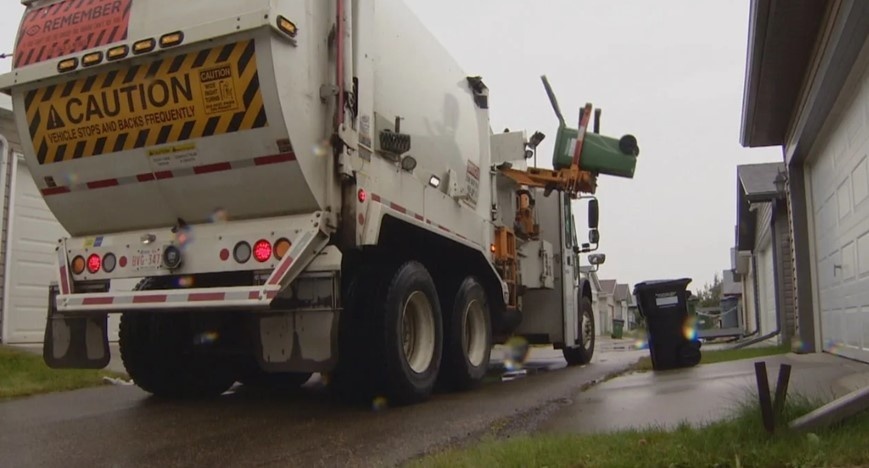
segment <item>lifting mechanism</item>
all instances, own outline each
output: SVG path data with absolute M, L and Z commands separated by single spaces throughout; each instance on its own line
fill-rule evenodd
M 529 188 L 543 188 L 547 196 L 554 190 L 568 193 L 572 199 L 577 199 L 580 193 L 594 194 L 597 187 L 597 174 L 581 169 L 581 157 L 593 108 L 589 102 L 580 111 L 578 132 L 574 149 L 572 162 L 569 167 L 555 170 L 544 169 L 535 167 L 524 170 L 518 170 L 508 167 L 499 168 L 500 172 L 522 186 Z M 543 75 L 542 80 L 551 104 L 559 120 L 559 133 L 563 132 L 567 127 L 556 98 L 547 78 Z M 600 114 L 599 109 L 595 114 L 595 131 L 599 129 Z
M 554 169 L 545 169 L 534 167 L 523 170 L 513 169 L 509 163 L 496 167 L 499 172 L 516 183 L 520 188 L 516 193 L 516 214 L 513 230 L 502 226 L 496 229 L 493 251 L 497 266 L 510 288 L 508 307 L 519 307 L 515 286 L 519 284 L 516 253 L 516 237 L 525 240 L 537 240 L 541 232 L 534 210 L 535 204 L 532 188 L 544 189 L 544 195 L 548 196 L 554 191 L 566 193 L 570 199 L 592 198 L 597 189 L 597 178 L 600 173 L 624 177 L 633 177 L 635 161 L 639 151 L 636 140 L 632 135 L 626 135 L 619 140 L 599 135 L 601 110 L 595 109 L 593 135 L 588 133 L 593 107 L 590 103 L 581 108 L 579 114 L 579 125 L 576 130 L 568 128 L 548 79 L 543 75 L 542 80 L 548 97 L 559 122 L 559 126 L 553 163 Z M 544 137 L 539 133 L 532 136 L 530 145 L 535 148 Z M 589 252 L 594 249 L 585 244 L 582 249 L 576 248 L 576 253 Z M 598 232 L 592 229 L 593 243 L 597 244 Z

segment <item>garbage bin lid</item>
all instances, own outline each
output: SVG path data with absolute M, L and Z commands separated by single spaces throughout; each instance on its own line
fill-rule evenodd
M 635 284 L 634 294 L 644 290 L 651 290 L 679 288 L 686 288 L 692 282 L 692 278 L 680 278 L 682 279 L 659 280 L 650 280 Z

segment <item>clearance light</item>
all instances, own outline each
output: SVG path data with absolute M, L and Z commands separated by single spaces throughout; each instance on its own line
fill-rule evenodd
M 59 62 L 57 68 L 59 72 L 67 72 L 76 69 L 78 66 L 78 58 L 68 58 L 70 59 L 65 59 Z
M 359 189 L 357 194 L 358 200 L 360 203 L 364 203 L 367 199 L 367 194 L 364 189 Z
M 274 255 L 278 260 L 283 259 L 289 250 L 292 244 L 288 239 L 282 238 L 277 241 L 274 246 Z
M 279 15 L 277 18 L 277 23 L 278 29 L 288 35 L 289 37 L 294 38 L 297 36 L 298 30 L 295 24 L 284 17 Z
M 110 273 L 114 271 L 117 265 L 117 259 L 115 255 L 110 252 L 103 257 L 102 262 L 102 268 L 106 273 Z
M 122 45 L 120 46 L 114 47 L 108 50 L 107 54 L 107 60 L 112 61 L 119 60 L 124 58 L 128 55 L 130 50 L 128 45 Z
M 84 55 L 82 59 L 82 65 L 86 67 L 97 65 L 103 61 L 103 53 L 100 51 Z
M 272 256 L 272 247 L 270 243 L 266 240 L 260 240 L 255 243 L 253 250 L 254 257 L 258 262 L 263 263 L 269 260 Z
M 82 256 L 78 256 L 73 259 L 72 264 L 72 270 L 75 275 L 79 275 L 83 273 L 87 264 L 85 260 Z
M 95 274 L 100 271 L 101 265 L 101 260 L 100 256 L 96 254 L 89 255 L 87 262 L 87 269 L 91 274 Z
M 440 185 L 441 181 L 439 177 L 432 175 L 429 181 L 429 185 L 437 189 Z
M 494 253 L 496 252 L 496 248 L 495 244 L 491 244 L 490 246 L 490 250 L 493 254 Z
M 161 48 L 165 48 L 172 47 L 179 45 L 183 42 L 184 38 L 183 32 L 175 32 L 164 35 L 160 38 L 160 44 Z
M 246 263 L 250 259 L 252 252 L 250 244 L 246 242 L 242 241 L 242 242 L 237 243 L 233 250 L 233 256 L 235 260 L 239 263 Z
M 138 55 L 139 54 L 147 53 L 153 51 L 156 47 L 156 41 L 152 38 L 136 41 L 133 46 L 133 53 Z

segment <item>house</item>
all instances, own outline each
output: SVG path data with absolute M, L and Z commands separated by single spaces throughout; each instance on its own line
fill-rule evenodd
M 748 147 L 781 147 L 789 215 L 787 229 L 791 244 L 796 341 L 800 350 L 808 352 L 826 351 L 869 363 L 869 156 L 869 2 L 850 0 L 832 2 L 753 0 L 751 6 L 741 134 L 741 145 Z
M 789 219 L 783 184 L 785 167 L 783 163 L 769 163 L 737 166 L 737 221 L 734 272 L 741 280 L 743 302 L 741 321 L 746 332 L 758 338 L 767 337 L 774 343 L 790 342 L 794 334 L 794 300 L 792 251 L 789 232 Z M 776 187 L 776 179 L 782 187 Z
M 42 343 L 48 299 L 47 289 L 49 282 L 55 279 L 56 245 L 58 239 L 67 234 L 48 209 L 32 178 L 22 154 L 22 143 L 13 121 L 11 100 L 6 94 L 0 94 L 0 190 L 3 194 L 3 206 L 0 215 L 0 236 L 0 277 L 0 342 L 6 344 L 29 343 Z
M 597 325 L 597 334 L 607 336 L 611 335 L 613 331 L 612 324 L 613 319 L 617 319 L 616 312 L 615 296 L 617 280 L 600 280 L 601 289 L 599 293 L 598 308 L 599 319 Z
M 629 329 L 630 320 L 629 307 L 631 296 L 629 285 L 625 284 L 620 284 L 615 280 L 600 280 L 601 290 L 599 294 L 598 311 L 599 315 L 597 335 L 608 335 L 612 334 L 613 328 L 613 320 L 621 320 L 625 321 L 625 329 Z
M 624 324 L 625 330 L 629 330 L 635 328 L 630 325 L 636 320 L 631 320 L 631 315 L 629 311 L 629 306 L 632 295 L 628 284 L 617 283 L 614 295 L 615 308 L 614 319 L 624 320 Z

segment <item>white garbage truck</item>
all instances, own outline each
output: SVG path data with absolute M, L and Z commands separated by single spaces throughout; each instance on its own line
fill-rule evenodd
M 0 76 L 0 90 L 11 95 L 27 163 L 44 200 L 71 237 L 58 240 L 56 282 L 50 289 L 43 359 L 53 368 L 103 368 L 109 361 L 107 316 L 120 313 L 119 350 L 130 377 L 145 391 L 170 398 L 220 395 L 236 382 L 254 386 L 298 386 L 318 372 L 339 392 L 403 403 L 425 400 L 436 384 L 453 389 L 472 388 L 487 373 L 492 346 L 514 336 L 560 348 L 569 364 L 586 364 L 592 357 L 595 334 L 590 285 L 580 271 L 579 256 L 597 248 L 597 202 L 593 196 L 599 174 L 632 178 L 639 149 L 632 135 L 612 139 L 599 134 L 589 105 L 580 110 L 577 128 L 567 125 L 547 84 L 559 121 L 552 170 L 527 164 L 545 135 L 491 131 L 489 120 L 489 91 L 481 78 L 467 74 L 400 0 L 26 0 L 10 73 Z M 573 209 L 584 202 L 590 223 L 590 242 L 578 244 Z

